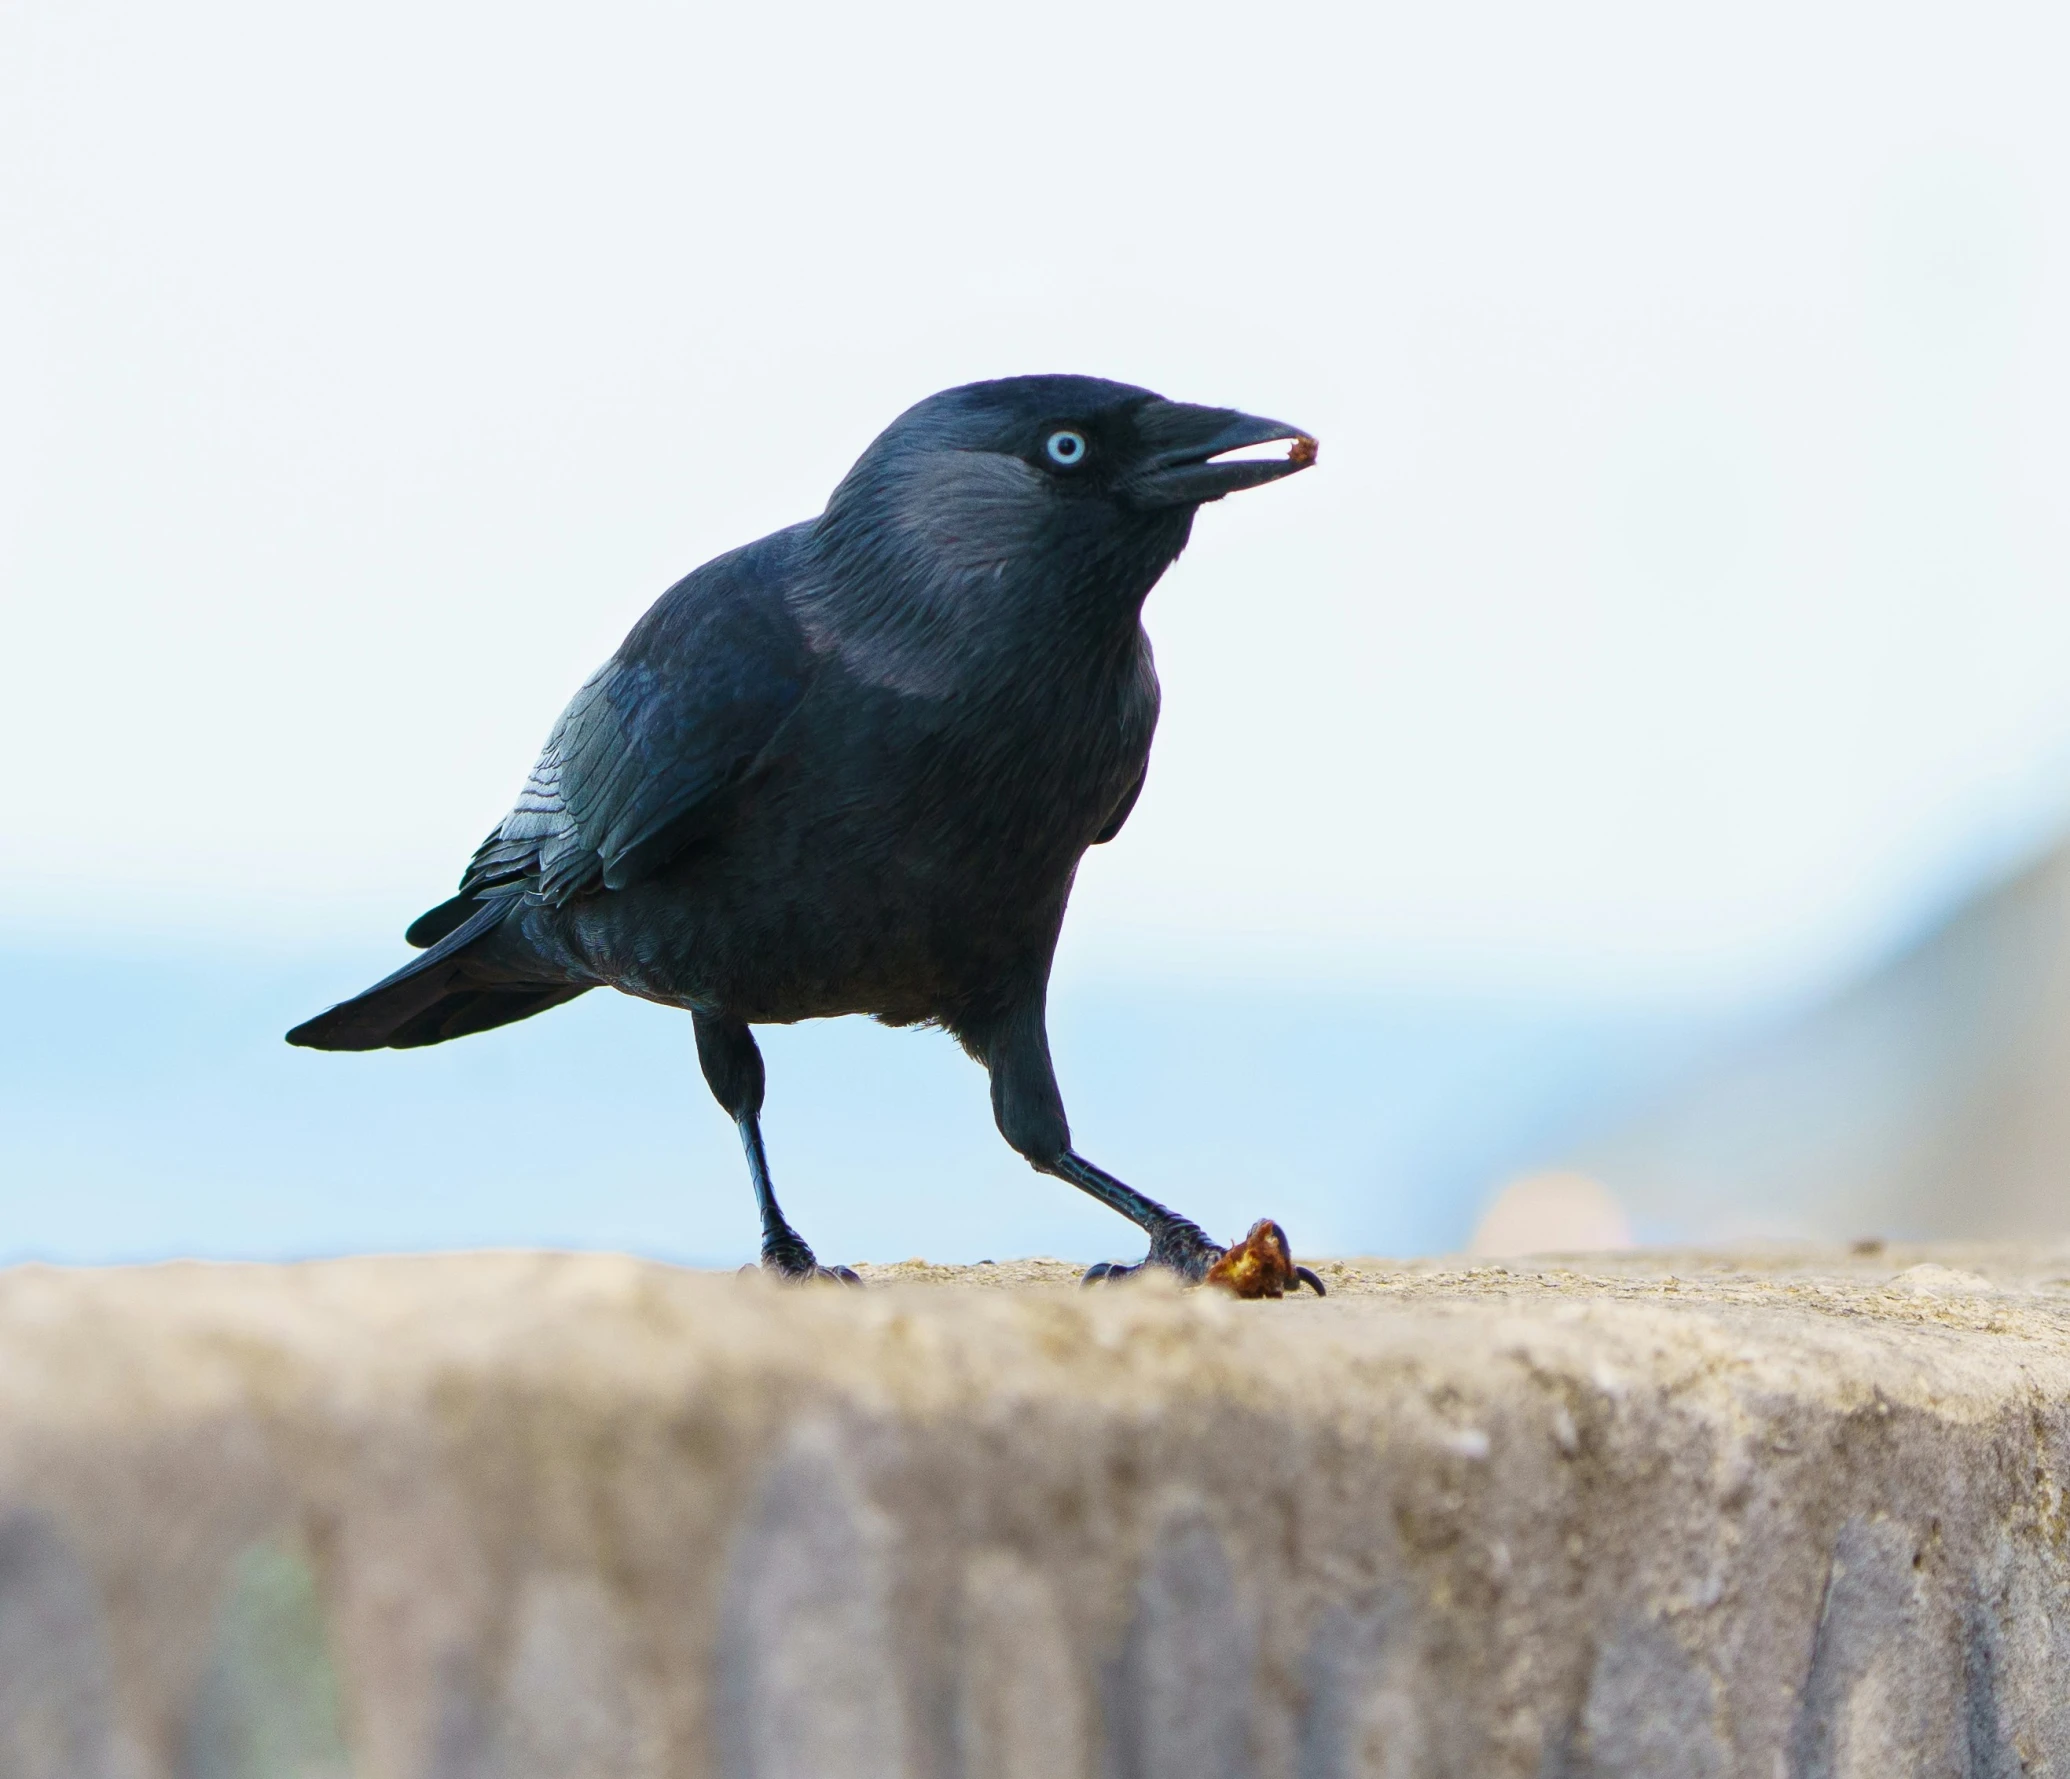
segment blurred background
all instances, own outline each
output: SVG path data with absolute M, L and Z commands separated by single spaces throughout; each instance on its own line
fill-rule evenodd
M 733 1133 L 697 1079 L 687 1018 L 609 995 L 436 1051 L 344 1057 L 288 1050 L 283 1029 L 382 974 L 514 792 L 561 703 L 664 586 L 711 554 L 810 513 L 879 426 L 935 387 L 1018 371 L 1079 369 L 1287 418 L 1321 436 L 1318 472 L 1204 516 L 1147 610 L 1167 697 L 1149 788 L 1123 839 L 1087 861 L 1057 971 L 1053 1039 L 1080 1147 L 1225 1234 L 1272 1213 L 1305 1251 L 1424 1252 L 1644 1239 L 2038 1233 L 2070 1229 L 2070 800 L 2070 115 L 2060 96 L 2070 21 L 2043 6 L 1509 6 L 589 7 L 18 0 L 0 13 L 0 661 L 10 742 L 0 842 L 0 1257 L 78 1261 L 555 1243 L 736 1264 L 756 1233 Z M 787 1209 L 830 1260 L 1125 1254 L 1133 1232 L 1014 1159 L 992 1131 L 982 1077 L 944 1038 L 847 1021 L 768 1033 L 770 1146 Z

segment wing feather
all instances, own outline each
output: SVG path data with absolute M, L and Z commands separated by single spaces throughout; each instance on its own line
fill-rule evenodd
M 802 526 L 712 561 L 669 589 L 565 708 L 509 814 L 477 849 L 462 879 L 461 895 L 475 896 L 520 882 L 555 906 L 600 888 L 623 888 L 652 872 L 708 826 L 720 796 L 740 781 L 802 696 L 812 671 L 813 655 L 783 596 Z

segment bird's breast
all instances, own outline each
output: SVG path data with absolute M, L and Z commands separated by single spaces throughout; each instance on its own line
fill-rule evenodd
M 642 900 L 659 902 L 631 924 L 610 918 L 603 896 L 583 923 L 591 969 L 639 994 L 724 1008 L 747 1020 L 784 1020 L 863 1011 L 903 1021 L 944 1017 L 1036 964 L 1047 965 L 1077 862 L 1141 773 L 1155 719 L 1154 681 L 1114 675 L 1102 683 L 1027 685 L 1008 695 L 920 698 L 848 679 L 837 697 L 810 697 L 741 794 L 729 826 L 675 864 Z M 637 960 L 629 952 L 635 925 L 644 936 Z

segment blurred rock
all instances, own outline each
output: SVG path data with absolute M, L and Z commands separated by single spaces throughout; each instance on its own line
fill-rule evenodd
M 2070 1771 L 2070 1258 L 2043 1250 L 1894 1248 L 1875 1254 L 1599 1257 L 1574 1266 L 1321 1263 L 1331 1296 L 1256 1304 L 1144 1285 L 1081 1292 L 1058 1263 L 877 1270 L 872 1291 L 778 1289 L 607 1257 L 498 1256 L 0 1275 L 0 1773 L 32 1779 L 677 1779 L 1095 1779 L 1580 1779 Z
M 1574 1171 L 1548 1171 L 1523 1175 L 1503 1187 L 1481 1218 L 1468 1245 L 1470 1255 L 1493 1258 L 1618 1251 L 1634 1246 L 1629 1223 L 1615 1197 L 1598 1181 Z
M 1607 1184 L 1643 1231 L 1680 1240 L 2033 1237 L 2070 1233 L 2070 848 L 2063 848 L 1970 901 L 1890 962 L 1826 1003 L 1746 1043 L 1660 1098 L 1650 1110 L 1577 1154 L 1574 1164 Z

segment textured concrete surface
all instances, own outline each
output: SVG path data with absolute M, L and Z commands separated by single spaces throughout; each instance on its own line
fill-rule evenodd
M 878 1269 L 873 1291 L 793 1290 L 602 1257 L 504 1256 L 70 1273 L 28 1268 L 0 1277 L 0 1773 L 11 1779 L 561 1779 L 719 1773 L 775 1779 L 1516 1775 L 1987 1775 L 2070 1772 L 2070 1253 L 1986 1249 L 1720 1258 L 1651 1255 L 1471 1268 L 1322 1264 L 1332 1296 L 1253 1304 L 1137 1286 L 1081 1293 L 1061 1265 Z

